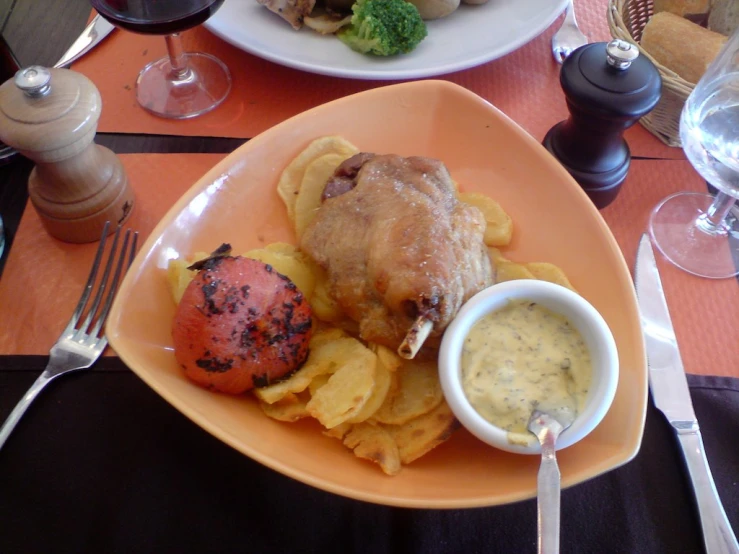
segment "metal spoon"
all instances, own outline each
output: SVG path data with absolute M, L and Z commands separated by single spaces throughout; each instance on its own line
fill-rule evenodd
M 561 65 L 564 61 L 575 49 L 588 43 L 588 38 L 580 30 L 577 23 L 575 15 L 573 1 L 570 0 L 565 11 L 565 17 L 562 25 L 552 38 L 551 45 L 554 58 Z
M 538 540 L 538 554 L 559 554 L 560 513 L 560 473 L 556 459 L 555 450 L 556 441 L 561 433 L 571 425 L 574 419 L 573 413 L 567 408 L 562 408 L 550 413 L 535 410 L 532 414 L 528 424 L 528 430 L 537 437 L 541 445 L 541 452 L 542 458 L 537 480 Z

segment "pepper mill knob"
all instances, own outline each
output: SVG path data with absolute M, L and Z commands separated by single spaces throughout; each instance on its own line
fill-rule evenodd
M 594 43 L 578 48 L 565 61 L 560 72 L 560 82 L 565 94 L 570 116 L 550 129 L 542 143 L 562 164 L 585 191 L 599 209 L 607 206 L 615 199 L 627 174 L 631 159 L 630 150 L 623 136 L 623 132 L 654 108 L 661 96 L 661 78 L 657 69 L 646 57 L 640 56 L 637 47 L 626 41 L 617 39 L 607 43 Z
M 119 158 L 110 150 L 93 142 L 102 107 L 100 94 L 92 82 L 84 76 L 71 70 L 31 66 L 18 71 L 13 78 L 0 85 L 0 140 L 13 147 L 36 164 L 27 180 L 29 197 L 48 233 L 63 241 L 78 243 L 93 242 L 100 238 L 105 221 L 121 223 L 128 218 L 134 203 L 134 196 Z

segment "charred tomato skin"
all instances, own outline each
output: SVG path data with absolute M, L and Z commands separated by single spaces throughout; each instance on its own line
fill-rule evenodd
M 266 386 L 288 376 L 304 363 L 308 355 L 308 346 L 312 333 L 312 318 L 309 304 L 291 280 L 273 270 L 271 266 L 250 258 L 225 256 L 211 259 L 205 264 L 186 289 L 175 313 L 172 330 L 175 357 L 187 377 L 199 385 L 209 389 L 231 394 L 240 394 L 256 387 Z

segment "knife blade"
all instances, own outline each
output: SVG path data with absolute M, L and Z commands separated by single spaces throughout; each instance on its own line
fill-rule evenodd
M 93 48 L 109 34 L 115 27 L 110 23 L 98 14 L 93 19 L 65 53 L 54 66 L 56 68 L 64 67 L 74 62 Z
M 634 279 L 648 359 L 649 388 L 655 405 L 664 415 L 676 433 L 693 487 L 701 522 L 705 547 L 708 554 L 739 554 L 739 545 L 730 525 L 716 489 L 704 450 L 699 425 L 694 411 L 685 373 L 653 249 L 649 237 L 645 234 L 641 239 L 638 248 Z

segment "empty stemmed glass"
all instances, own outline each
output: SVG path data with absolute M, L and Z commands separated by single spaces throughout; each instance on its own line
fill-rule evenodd
M 89 0 L 99 14 L 116 26 L 133 32 L 166 36 L 168 56 L 147 65 L 138 76 L 136 92 L 138 102 L 146 110 L 159 116 L 176 119 L 190 118 L 207 112 L 219 105 L 227 96 L 231 87 L 231 78 L 227 67 L 214 56 L 203 53 L 184 53 L 179 33 L 196 26 L 208 19 L 221 5 L 224 0 Z
M 734 204 L 739 195 L 739 28 L 731 37 L 689 96 L 681 114 L 680 135 L 684 151 L 697 172 L 719 191 L 716 195 L 691 192 L 682 192 L 671 195 L 656 206 L 651 215 L 649 229 L 654 243 L 671 262 L 686 271 L 699 276 L 711 278 L 726 278 L 739 274 L 739 208 Z

